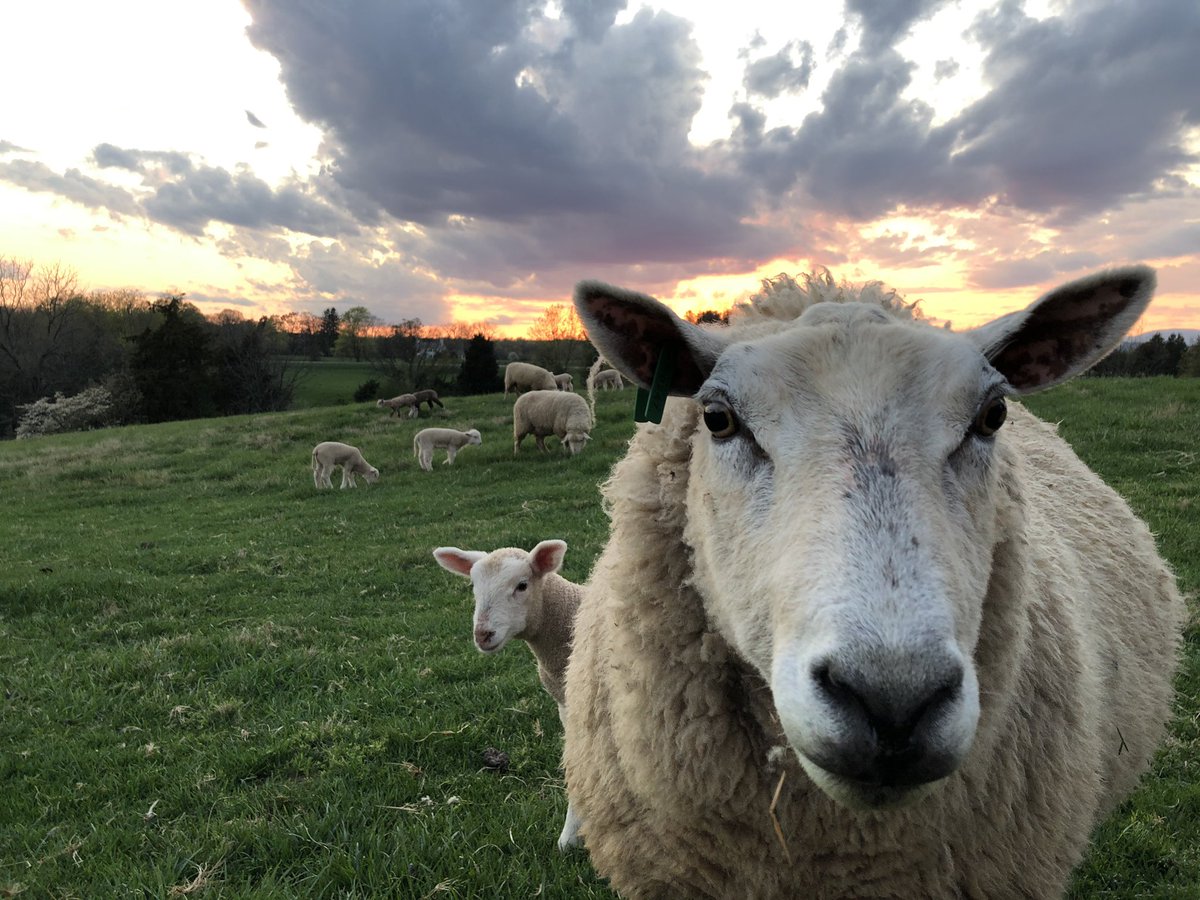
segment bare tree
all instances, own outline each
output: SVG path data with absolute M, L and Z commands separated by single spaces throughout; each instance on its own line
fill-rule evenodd
M 533 323 L 530 329 L 529 336 L 532 340 L 546 342 L 544 361 L 551 370 L 558 372 L 568 368 L 576 352 L 587 339 L 587 334 L 573 306 L 559 303 L 549 305 Z

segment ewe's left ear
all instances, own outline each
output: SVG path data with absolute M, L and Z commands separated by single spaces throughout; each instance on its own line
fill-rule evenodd
M 543 541 L 536 545 L 530 553 L 530 561 L 534 574 L 541 576 L 552 572 L 556 572 L 561 568 L 567 549 L 567 545 L 563 540 L 552 539 Z
M 1115 348 L 1149 304 L 1156 282 L 1154 271 L 1147 266 L 1131 266 L 1098 273 L 1055 288 L 1024 310 L 1007 315 L 966 333 L 974 340 L 991 363 L 1020 394 L 1031 393 L 1064 382 L 1088 369 Z
M 582 281 L 575 288 L 574 303 L 590 339 L 602 356 L 627 378 L 642 388 L 650 388 L 661 352 L 667 345 L 676 349 L 674 371 L 666 392 L 679 396 L 691 396 L 707 378 L 726 343 L 711 332 L 684 321 L 663 304 L 648 296 L 595 281 Z

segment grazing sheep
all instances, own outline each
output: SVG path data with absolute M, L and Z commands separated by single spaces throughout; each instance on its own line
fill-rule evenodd
M 511 637 L 524 640 L 537 659 L 539 679 L 543 687 L 557 703 L 561 722 L 566 723 L 565 678 L 576 613 L 583 595 L 583 588 L 558 574 L 567 550 L 567 544 L 560 540 L 545 540 L 536 545 L 530 553 L 518 548 L 505 548 L 486 553 L 443 546 L 433 551 L 438 563 L 447 570 L 471 579 L 475 596 L 474 639 L 479 651 L 487 653 L 499 651 Z M 558 841 L 559 850 L 563 850 L 578 843 L 579 820 L 568 797 L 566 819 Z
M 563 391 L 573 391 L 573 376 L 569 373 L 560 373 L 553 376 L 555 380 L 557 389 Z
M 560 392 L 556 390 L 535 390 L 519 396 L 513 407 L 514 449 L 515 456 L 524 437 L 532 432 L 539 450 L 546 451 L 544 437 L 554 434 L 572 455 L 579 453 L 590 439 L 593 420 L 587 401 L 577 394 Z
M 333 469 L 338 466 L 342 466 L 341 488 L 356 487 L 355 474 L 361 474 L 369 484 L 376 482 L 379 477 L 379 471 L 365 460 L 358 448 L 344 443 L 329 441 L 317 443 L 312 452 L 312 466 L 314 483 L 317 488 L 327 487 L 332 488 L 331 475 Z
M 593 388 L 608 390 L 612 389 L 623 390 L 624 385 L 624 381 L 618 371 L 614 369 L 606 369 L 596 373 L 593 380 Z
M 419 403 L 415 394 L 405 393 L 389 399 L 380 399 L 376 401 L 379 407 L 386 407 L 390 409 L 389 417 L 398 416 L 401 409 L 407 409 L 407 417 L 412 418 L 419 416 Z
M 448 455 L 443 464 L 452 464 L 459 449 L 470 444 L 478 445 L 482 442 L 480 432 L 474 428 L 464 432 L 448 428 L 425 428 L 414 435 L 413 450 L 418 459 L 420 467 L 426 471 L 432 471 L 432 457 L 435 449 L 445 449 Z
M 558 385 L 553 374 L 547 370 L 534 364 L 523 362 L 511 362 L 506 365 L 504 380 L 505 388 L 503 393 L 507 396 L 511 388 L 518 393 L 528 390 L 558 390 Z
M 577 286 L 575 303 L 597 349 L 635 383 L 648 387 L 664 347 L 675 358 L 663 423 L 642 425 L 603 490 L 612 528 L 580 610 L 567 680 L 566 781 L 595 868 L 627 897 L 1059 897 L 1095 826 L 1132 790 L 1156 749 L 1169 716 L 1183 604 L 1148 529 L 1054 431 L 1010 399 L 1068 380 L 1107 354 L 1147 306 L 1155 283 L 1152 269 L 1130 266 L 1057 287 L 1028 308 L 962 333 L 931 327 L 876 283 L 855 293 L 823 273 L 799 283 L 781 276 L 720 331 L 690 325 L 649 297 L 588 281 Z
M 435 404 L 440 408 L 444 408 L 444 404 L 440 400 L 437 391 L 432 389 L 424 389 L 413 392 L 416 400 L 415 407 L 418 411 L 422 403 L 426 403 L 431 412 Z

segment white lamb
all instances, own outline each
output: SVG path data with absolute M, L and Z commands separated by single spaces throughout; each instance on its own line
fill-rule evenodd
M 389 399 L 377 399 L 377 406 L 390 409 L 389 416 L 399 416 L 400 409 L 407 409 L 407 416 L 412 419 L 419 415 L 420 402 L 414 393 L 405 393 Z
M 448 455 L 443 464 L 453 464 L 458 450 L 467 445 L 478 445 L 482 442 L 480 432 L 474 428 L 464 432 L 449 428 L 425 428 L 415 434 L 413 441 L 413 450 L 422 469 L 426 471 L 432 471 L 432 461 L 434 450 L 445 449 Z
M 533 433 L 538 450 L 546 451 L 545 437 L 554 434 L 572 455 L 579 453 L 590 439 L 593 420 L 587 401 L 578 394 L 561 392 L 554 390 L 535 390 L 521 395 L 514 404 L 513 412 L 514 434 L 514 456 L 518 450 L 521 442 L 526 435 Z
M 596 373 L 592 382 L 594 388 L 608 390 L 612 389 L 623 390 L 624 382 L 619 372 L 614 369 L 606 369 Z
M 504 384 L 505 384 L 504 395 L 508 395 L 510 388 L 519 393 L 529 390 L 558 390 L 558 385 L 553 374 L 547 370 L 535 364 L 517 361 L 508 363 L 505 369 Z
M 375 483 L 379 477 L 379 470 L 367 463 L 358 448 L 344 443 L 329 441 L 317 443 L 312 452 L 312 466 L 314 483 L 317 488 L 327 487 L 332 489 L 331 476 L 332 470 L 338 466 L 342 466 L 341 488 L 356 487 L 355 475 L 360 473 L 368 483 Z
M 928 326 L 875 284 L 856 294 L 823 275 L 776 280 L 724 330 L 695 327 L 652 298 L 589 281 L 577 286 L 576 305 L 595 346 L 631 380 L 648 388 L 664 347 L 676 355 L 663 423 L 642 425 L 604 489 L 612 533 L 587 587 L 567 675 L 566 782 L 595 868 L 628 897 L 984 898 L 1060 896 L 1095 827 L 1134 786 L 1151 759 L 1169 717 L 1183 606 L 1173 578 L 1145 526 L 1054 431 L 1014 402 L 1015 397 L 1068 380 L 1108 353 L 1147 306 L 1155 283 L 1152 270 L 1135 266 L 1094 275 L 1053 290 L 1029 308 L 960 334 Z
M 563 391 L 573 391 L 573 376 L 569 373 L 565 373 L 554 374 L 557 389 Z
M 576 614 L 583 596 L 583 588 L 558 574 L 567 550 L 567 544 L 560 540 L 545 540 L 536 545 L 531 552 L 516 548 L 505 548 L 486 553 L 443 546 L 434 550 L 434 556 L 444 569 L 471 579 L 475 598 L 474 639 L 479 651 L 486 653 L 497 652 L 512 638 L 524 640 L 537 659 L 539 679 L 543 687 L 557 703 L 561 722 L 566 723 L 565 680 Z M 579 820 L 568 797 L 566 818 L 558 842 L 559 849 L 564 850 L 578 842 Z

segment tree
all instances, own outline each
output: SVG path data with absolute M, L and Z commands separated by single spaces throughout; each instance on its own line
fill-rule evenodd
M 256 323 L 240 320 L 229 320 L 215 328 L 212 343 L 213 389 L 216 408 L 222 414 L 234 414 L 285 410 L 290 406 L 296 385 L 303 371 L 280 354 L 287 339 L 277 331 L 270 319 L 263 317 Z
M 503 382 L 500 377 L 493 342 L 481 334 L 477 334 L 468 342 L 457 380 L 457 387 L 460 393 L 470 395 L 496 392 L 503 389 Z
M 430 331 L 429 337 L 439 337 L 447 339 L 468 341 L 476 335 L 480 335 L 489 340 L 495 340 L 499 334 L 498 326 L 494 323 L 484 320 L 473 322 L 458 321 L 456 320 L 447 325 L 434 326 Z
M 367 344 L 370 329 L 381 323 L 366 307 L 356 306 L 348 309 L 341 315 L 340 333 L 334 346 L 334 355 L 341 357 L 351 357 L 357 362 L 367 356 Z
M 427 338 L 420 318 L 404 319 L 392 326 L 391 333 L 375 340 L 373 349 L 372 360 L 377 371 L 408 390 L 413 390 L 431 385 L 425 383 L 425 374 L 445 351 L 445 338 Z
M 730 309 L 722 313 L 716 310 L 709 309 L 701 312 L 692 311 L 685 314 L 686 320 L 694 324 L 720 324 L 725 325 L 729 323 Z
M 153 307 L 163 318 L 156 330 L 148 328 L 133 339 L 134 349 L 129 366 L 143 399 L 145 418 L 151 422 L 203 417 L 214 414 L 217 408 L 213 395 L 209 353 L 209 337 L 203 317 L 189 304 L 185 304 L 183 293 L 163 296 Z
M 534 340 L 544 342 L 543 359 L 544 364 L 553 371 L 560 372 L 569 367 L 572 358 L 581 343 L 587 341 L 587 334 L 574 307 L 560 303 L 547 306 L 542 315 L 535 320 L 530 328 L 529 337 Z
M 1180 361 L 1179 374 L 1186 377 L 1200 377 L 1200 338 L 1198 338 L 1186 351 Z
M 335 308 L 330 307 L 323 312 L 319 329 L 319 345 L 322 355 L 329 356 L 333 354 L 334 348 L 340 332 L 340 317 Z

